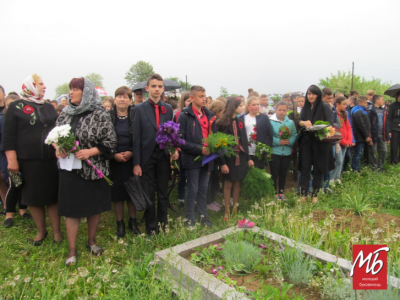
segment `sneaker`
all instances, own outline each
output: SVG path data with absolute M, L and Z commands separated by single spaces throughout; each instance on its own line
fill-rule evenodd
M 3 223 L 3 227 L 8 228 L 12 227 L 13 225 L 13 218 L 7 218 Z
M 219 212 L 220 208 L 221 207 L 216 206 L 214 203 L 210 203 L 212 204 L 206 205 L 207 209 L 212 210 L 216 212 Z
M 254 222 L 251 222 L 247 219 L 242 219 L 244 220 L 239 220 L 238 223 L 238 228 L 252 228 L 256 225 L 255 224 Z
M 285 201 L 287 200 L 284 194 L 280 194 L 280 200 Z
M 211 204 L 213 204 L 218 207 L 221 208 L 222 208 L 222 205 L 218 203 L 215 201 Z

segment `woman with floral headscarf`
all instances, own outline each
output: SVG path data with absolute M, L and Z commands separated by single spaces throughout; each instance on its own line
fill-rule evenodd
M 30 241 L 36 246 L 41 245 L 48 234 L 45 223 L 45 206 L 47 207 L 47 211 L 53 231 L 53 242 L 58 242 L 62 240 L 60 228 L 60 219 L 57 213 L 58 177 L 57 161 L 53 147 L 45 144 L 44 141 L 48 134 L 54 127 L 58 116 L 51 104 L 45 102 L 43 98 L 46 88 L 42 80 L 36 73 L 25 79 L 22 85 L 21 100 L 16 100 L 10 104 L 5 116 L 3 135 L 3 148 L 7 156 L 9 173 L 11 178 L 11 184 L 15 186 L 22 183 L 21 204 L 28 205 L 37 229 L 36 237 Z
M 92 82 L 86 78 L 73 78 L 69 84 L 70 92 L 68 98 L 68 106 L 64 108 L 57 121 L 57 126 L 70 124 L 81 149 L 74 154 L 77 159 L 82 160 L 82 169 L 69 171 L 60 170 L 59 199 L 59 216 L 66 216 L 66 226 L 69 245 L 68 257 L 65 263 L 69 265 L 76 262 L 77 251 L 76 246 L 77 235 L 81 218 L 87 218 L 88 230 L 88 241 L 87 245 L 91 253 L 97 256 L 101 255 L 103 251 L 96 243 L 95 236 L 101 213 L 111 209 L 111 189 L 107 182 L 99 177 L 95 169 L 85 163 L 89 159 L 106 177 L 110 174 L 109 160 L 113 158 L 116 150 L 117 140 L 115 131 L 109 114 L 104 108 Z M 62 158 L 66 157 L 65 149 L 57 148 L 56 155 Z

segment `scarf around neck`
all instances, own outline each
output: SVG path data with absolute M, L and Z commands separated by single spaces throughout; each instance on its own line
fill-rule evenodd
M 84 86 L 83 90 L 82 99 L 80 105 L 76 106 L 71 103 L 70 95 L 67 96 L 68 104 L 63 110 L 66 114 L 71 115 L 78 115 L 88 111 L 93 111 L 99 108 L 102 108 L 101 100 L 95 88 L 95 85 L 88 79 L 84 77 Z
M 22 86 L 22 90 L 20 94 L 23 99 L 29 101 L 39 104 L 44 104 L 43 95 L 41 98 L 39 95 L 39 90 L 38 92 L 37 86 L 32 76 L 28 76 L 23 82 Z

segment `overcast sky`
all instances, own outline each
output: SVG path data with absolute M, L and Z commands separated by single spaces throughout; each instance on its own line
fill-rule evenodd
M 199 1 L 185 0 L 150 1 L 124 0 L 90 1 L 0 0 L 0 35 L 2 43 L 0 50 L 1 73 L 0 81 L 7 93 L 14 90 L 19 92 L 23 79 L 33 73 L 38 73 L 43 79 L 47 87 L 46 98 L 54 98 L 56 86 L 92 72 L 101 74 L 104 78 L 104 85 L 108 94 L 113 94 L 116 88 L 126 84 L 125 74 L 133 64 L 141 60 L 148 62 L 164 77 L 176 76 L 184 80 L 186 74 L 190 83 L 204 86 L 209 96 L 218 97 L 221 86 L 226 87 L 230 93 L 246 94 L 249 87 L 261 93 L 283 93 L 293 91 L 305 91 L 309 85 L 318 83 L 320 79 L 340 70 L 351 71 L 351 63 L 355 61 L 355 73 L 368 79 L 377 78 L 394 83 L 400 83 L 400 24 L 399 20 L 400 0 L 336 0 L 332 1 L 316 0 L 283 0 L 279 1 L 259 0 L 238 1 L 234 0 L 203 0 Z

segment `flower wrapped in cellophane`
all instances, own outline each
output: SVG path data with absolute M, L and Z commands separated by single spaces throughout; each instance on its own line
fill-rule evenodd
M 195 161 L 202 159 L 202 164 L 204 165 L 209 162 L 219 157 L 219 156 L 223 156 L 227 157 L 238 156 L 234 150 L 234 146 L 238 145 L 236 141 L 234 136 L 232 135 L 225 134 L 221 132 L 215 132 L 217 133 L 212 133 L 205 139 L 203 139 L 203 145 L 209 150 L 210 154 L 206 156 L 200 155 L 195 158 Z
M 81 161 L 75 158 L 75 155 L 71 161 L 69 158 L 70 154 L 81 150 L 79 145 L 79 141 L 76 140 L 76 136 L 71 132 L 71 126 L 68 124 L 60 126 L 54 127 L 49 133 L 44 142 L 49 145 L 54 144 L 58 145 L 60 150 L 64 149 L 68 156 L 64 159 L 60 158 L 60 168 L 70 171 L 73 169 L 80 169 L 82 166 Z M 100 171 L 91 161 L 87 159 L 86 163 L 93 168 L 96 172 L 99 178 L 104 178 L 109 185 L 113 185 L 113 182 Z M 66 161 L 72 162 L 66 167 L 62 167 L 66 165 Z

